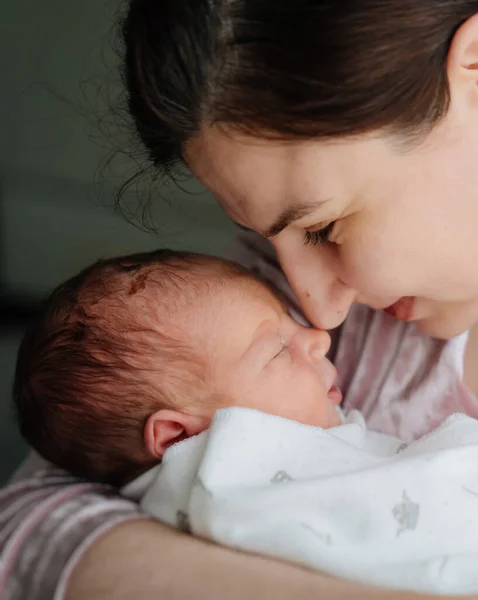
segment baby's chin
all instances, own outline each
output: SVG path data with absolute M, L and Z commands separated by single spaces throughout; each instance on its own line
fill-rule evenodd
M 339 412 L 337 405 L 330 403 L 328 407 L 328 428 L 336 427 L 342 424 L 342 418 Z

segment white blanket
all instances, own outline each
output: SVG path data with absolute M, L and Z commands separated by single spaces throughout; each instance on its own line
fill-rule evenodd
M 174 446 L 167 451 L 163 463 L 124 488 L 125 495 L 140 500 L 144 509 L 164 522 L 227 546 L 293 561 L 330 574 L 384 586 L 454 594 L 478 592 L 478 422 L 463 415 L 453 415 L 439 428 L 424 438 L 407 445 L 394 438 L 368 431 L 360 413 L 352 413 L 345 424 L 329 430 L 309 427 L 281 418 L 242 408 L 228 408 L 217 413 L 209 430 Z

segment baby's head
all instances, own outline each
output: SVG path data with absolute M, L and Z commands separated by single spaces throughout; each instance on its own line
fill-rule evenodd
M 100 261 L 57 288 L 47 300 L 41 314 L 28 331 L 19 350 L 14 387 L 14 398 L 22 434 L 42 456 L 78 475 L 121 486 L 158 462 L 169 445 L 206 430 L 216 409 L 228 406 L 250 407 L 315 426 L 330 427 L 340 423 L 336 408 L 340 394 L 333 384 L 337 373 L 325 356 L 331 342 L 327 333 L 299 326 L 288 314 L 283 303 L 266 285 L 238 265 L 212 257 L 160 249 L 156 252 Z

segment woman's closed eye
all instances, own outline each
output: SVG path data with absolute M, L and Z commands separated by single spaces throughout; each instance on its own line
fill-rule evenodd
M 304 245 L 312 245 L 325 244 L 334 243 L 330 241 L 330 236 L 336 222 L 332 221 L 324 227 L 316 230 L 306 230 L 304 236 Z

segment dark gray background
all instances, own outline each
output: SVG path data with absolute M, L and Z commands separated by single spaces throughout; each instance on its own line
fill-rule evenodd
M 145 233 L 122 220 L 111 209 L 115 190 L 135 167 L 133 160 L 117 155 L 110 168 L 102 172 L 100 167 L 117 145 L 129 152 L 137 152 L 116 109 L 113 114 L 109 107 L 117 107 L 120 87 L 116 69 L 116 54 L 112 51 L 114 26 L 123 2 L 96 0 L 17 0 L 10 2 L 1 2 L 0 29 L 0 71 L 2 75 L 0 99 L 0 292 L 4 301 L 8 297 L 9 310 L 21 315 L 22 307 L 33 305 L 55 285 L 90 262 L 100 257 L 167 246 L 186 248 L 215 253 L 221 252 L 234 231 L 208 194 L 193 181 L 184 182 L 185 192 L 172 187 L 153 188 L 154 206 L 153 221 L 160 229 L 158 234 Z M 0 340 L 0 483 L 4 480 L 27 451 L 15 428 L 10 409 L 12 377 L 16 351 L 26 319 L 6 317 L 1 321 Z M 135 207 L 141 190 L 135 189 L 124 200 Z

